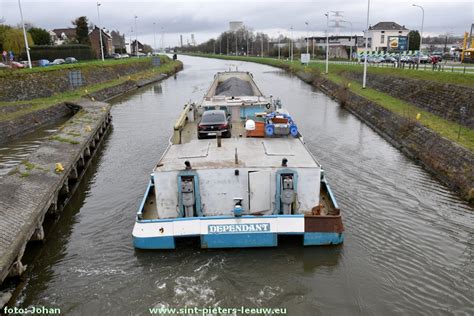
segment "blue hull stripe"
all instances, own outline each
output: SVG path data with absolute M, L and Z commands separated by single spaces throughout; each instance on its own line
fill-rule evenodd
M 339 244 L 343 242 L 344 238 L 343 234 L 342 233 L 320 232 L 311 232 L 309 233 L 305 233 L 304 236 L 304 244 L 305 246 L 316 245 L 324 245 Z
M 133 238 L 134 247 L 136 248 L 143 249 L 175 249 L 175 241 L 174 237 L 170 236 L 165 236 L 167 237 L 148 237 L 144 238 L 136 237 Z
M 273 247 L 277 246 L 277 233 L 239 233 L 237 234 L 217 234 L 201 235 L 201 248 L 231 248 L 254 247 Z
M 276 247 L 278 244 L 278 233 L 239 233 L 237 234 L 215 234 L 201 235 L 201 248 L 234 248 L 267 247 Z M 164 237 L 134 237 L 133 239 L 134 247 L 141 249 L 175 249 L 175 238 L 172 236 L 168 236 Z M 331 245 L 341 244 L 344 240 L 344 235 L 341 233 L 319 232 L 313 232 L 309 233 L 304 233 L 304 246 Z M 288 235 L 288 233 L 283 233 L 279 235 Z

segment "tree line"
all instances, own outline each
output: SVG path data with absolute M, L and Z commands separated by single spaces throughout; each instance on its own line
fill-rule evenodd
M 0 53 L 5 50 L 6 52 L 12 51 L 17 56 L 18 56 L 25 52 L 25 42 L 21 25 L 14 26 L 6 25 L 0 25 Z M 64 40 L 63 45 L 79 44 L 88 45 L 90 46 L 89 31 L 96 27 L 92 24 L 90 24 L 86 16 L 81 16 L 70 22 L 75 30 L 75 36 Z M 30 23 L 25 23 L 25 28 L 27 32 L 27 39 L 29 47 L 48 45 L 54 45 L 54 42 L 50 32 L 43 28 L 37 27 Z M 125 48 L 125 36 L 118 31 L 112 31 L 111 34 L 115 47 Z

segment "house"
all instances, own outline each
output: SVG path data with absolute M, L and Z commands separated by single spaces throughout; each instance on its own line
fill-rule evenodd
M 133 40 L 130 44 L 127 45 L 127 53 L 131 54 L 132 55 L 136 55 L 136 51 L 138 47 L 138 52 L 142 52 L 144 47 L 144 45 L 138 41 L 137 40 Z
M 76 29 L 74 28 L 61 28 L 57 29 L 54 29 L 50 31 L 49 32 L 50 35 L 53 43 L 53 45 L 61 45 L 65 43 L 69 43 L 75 40 L 76 36 Z
M 104 30 L 100 31 L 100 29 L 96 26 L 95 25 L 94 29 L 89 32 L 89 38 L 91 46 L 91 48 L 95 51 L 97 59 L 101 58 L 101 52 L 100 39 L 99 35 L 101 32 L 102 36 L 102 41 L 104 53 L 104 56 L 109 55 L 111 55 L 114 51 L 112 43 L 112 37 Z
M 386 51 L 388 47 L 389 41 L 391 37 L 408 36 L 409 31 L 404 25 L 402 26 L 394 22 L 379 22 L 373 26 L 369 26 L 369 31 L 368 35 L 369 39 L 369 51 Z
M 113 51 L 116 53 L 120 53 L 121 54 L 125 53 L 126 49 L 125 36 L 120 34 L 120 32 L 118 31 L 112 31 L 110 34 L 112 38 Z
M 362 47 L 365 42 L 363 36 L 353 35 L 355 36 L 329 36 L 328 40 L 329 48 L 329 57 L 345 58 L 349 58 L 350 46 L 355 52 L 357 47 Z M 309 46 L 310 52 L 314 44 L 315 49 L 326 50 L 326 36 L 317 36 L 306 38 L 309 42 Z

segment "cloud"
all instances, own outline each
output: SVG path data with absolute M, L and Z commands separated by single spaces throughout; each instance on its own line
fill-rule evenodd
M 129 35 L 134 26 L 134 15 L 138 16 L 137 21 L 138 36 L 146 42 L 152 43 L 154 30 L 159 36 L 163 31 L 166 45 L 177 45 L 180 33 L 187 39 L 193 33 L 198 41 L 203 41 L 228 29 L 228 21 L 242 21 L 255 30 L 269 32 L 274 36 L 279 31 L 288 33 L 292 25 L 294 30 L 294 36 L 304 36 L 307 31 L 319 33 L 325 32 L 326 24 L 325 12 L 338 10 L 343 11 L 344 19 L 352 22 L 354 32 L 361 34 L 366 22 L 367 2 L 339 0 L 325 1 L 273 1 L 269 0 L 187 1 L 126 1 L 102 0 L 100 8 L 101 20 L 104 27 L 121 31 Z M 90 22 L 97 24 L 97 9 L 95 1 L 32 1 L 22 0 L 24 19 L 40 27 L 51 29 L 71 26 L 71 21 L 81 15 L 87 16 Z M 425 8 L 425 21 L 424 28 L 425 34 L 442 34 L 448 32 L 460 35 L 469 29 L 474 19 L 474 1 L 433 1 L 415 0 Z M 421 29 L 421 9 L 412 6 L 413 0 L 399 0 L 395 2 L 371 0 L 370 23 L 374 24 L 380 21 L 393 21 L 403 25 L 410 29 Z M 0 17 L 4 17 L 7 24 L 15 25 L 20 22 L 17 0 L 2 0 L 0 7 Z M 337 30 L 339 32 L 348 32 L 349 28 Z M 308 30 L 304 23 L 309 22 Z

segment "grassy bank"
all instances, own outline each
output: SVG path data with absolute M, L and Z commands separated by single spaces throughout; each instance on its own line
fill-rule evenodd
M 115 86 L 130 80 L 135 81 L 148 78 L 154 75 L 162 73 L 170 74 L 175 72 L 180 65 L 180 61 L 172 61 L 166 57 L 160 67 L 153 67 L 148 70 L 140 72 L 127 76 L 123 76 L 113 80 L 98 84 L 91 85 L 87 85 L 77 89 L 56 94 L 50 97 L 44 98 L 40 98 L 26 101 L 0 102 L 0 121 L 4 121 L 11 120 L 29 113 L 44 109 L 66 101 L 72 101 L 103 89 Z M 6 111 L 2 111 L 2 107 L 14 107 L 17 106 L 18 110 L 12 112 Z
M 103 61 L 99 60 L 81 61 L 77 63 L 72 64 L 68 64 L 56 65 L 44 67 L 39 67 L 19 69 L 4 69 L 0 70 L 0 78 L 4 78 L 11 77 L 17 75 L 32 73 L 45 72 L 56 71 L 62 69 L 75 69 L 98 68 L 114 66 L 119 65 L 123 65 L 135 63 L 143 63 L 150 62 L 151 57 L 144 57 L 142 58 L 135 58 L 113 59 L 108 59 Z
M 360 83 L 355 81 L 349 80 L 343 77 L 343 73 L 349 71 L 362 71 L 362 67 L 358 65 L 339 65 L 331 64 L 327 77 L 321 73 L 325 70 L 325 65 L 320 63 L 313 63 L 308 66 L 305 66 L 296 61 L 292 62 L 268 58 L 236 56 L 214 55 L 198 55 L 196 56 L 224 59 L 254 62 L 282 68 L 294 73 L 302 71 L 312 73 L 317 76 L 323 76 L 329 80 L 340 85 L 348 85 L 348 89 L 357 94 L 364 97 L 397 114 L 414 120 L 418 113 L 422 114 L 418 122 L 442 136 L 455 142 L 464 147 L 474 151 L 474 130 L 470 129 L 466 127 L 440 117 L 406 102 L 374 89 L 368 88 L 363 89 Z M 438 79 L 433 81 L 446 83 L 459 84 L 463 84 L 469 86 L 474 86 L 474 81 L 470 75 L 464 75 L 448 73 L 430 73 L 421 71 L 384 68 L 369 68 L 369 73 L 380 73 L 398 76 L 409 76 L 414 75 L 410 78 L 429 80 L 434 77 L 440 75 Z M 461 133 L 458 140 L 458 133 L 461 127 Z M 468 84 L 469 77 L 471 80 Z
M 449 84 L 461 85 L 464 86 L 474 88 L 474 76 L 470 74 L 430 71 L 422 71 L 411 69 L 368 67 L 368 73 L 386 75 L 416 79 L 432 81 Z M 307 67 L 301 65 L 299 61 L 293 61 L 279 60 L 274 58 L 258 57 L 232 56 L 204 54 L 193 54 L 197 56 L 233 60 L 249 61 L 271 65 L 283 68 L 289 67 L 297 69 L 316 69 L 321 72 L 325 72 L 325 64 L 320 62 L 313 62 Z M 354 64 L 350 65 L 346 64 L 329 64 L 329 72 L 339 74 L 346 72 L 363 73 L 363 64 Z

